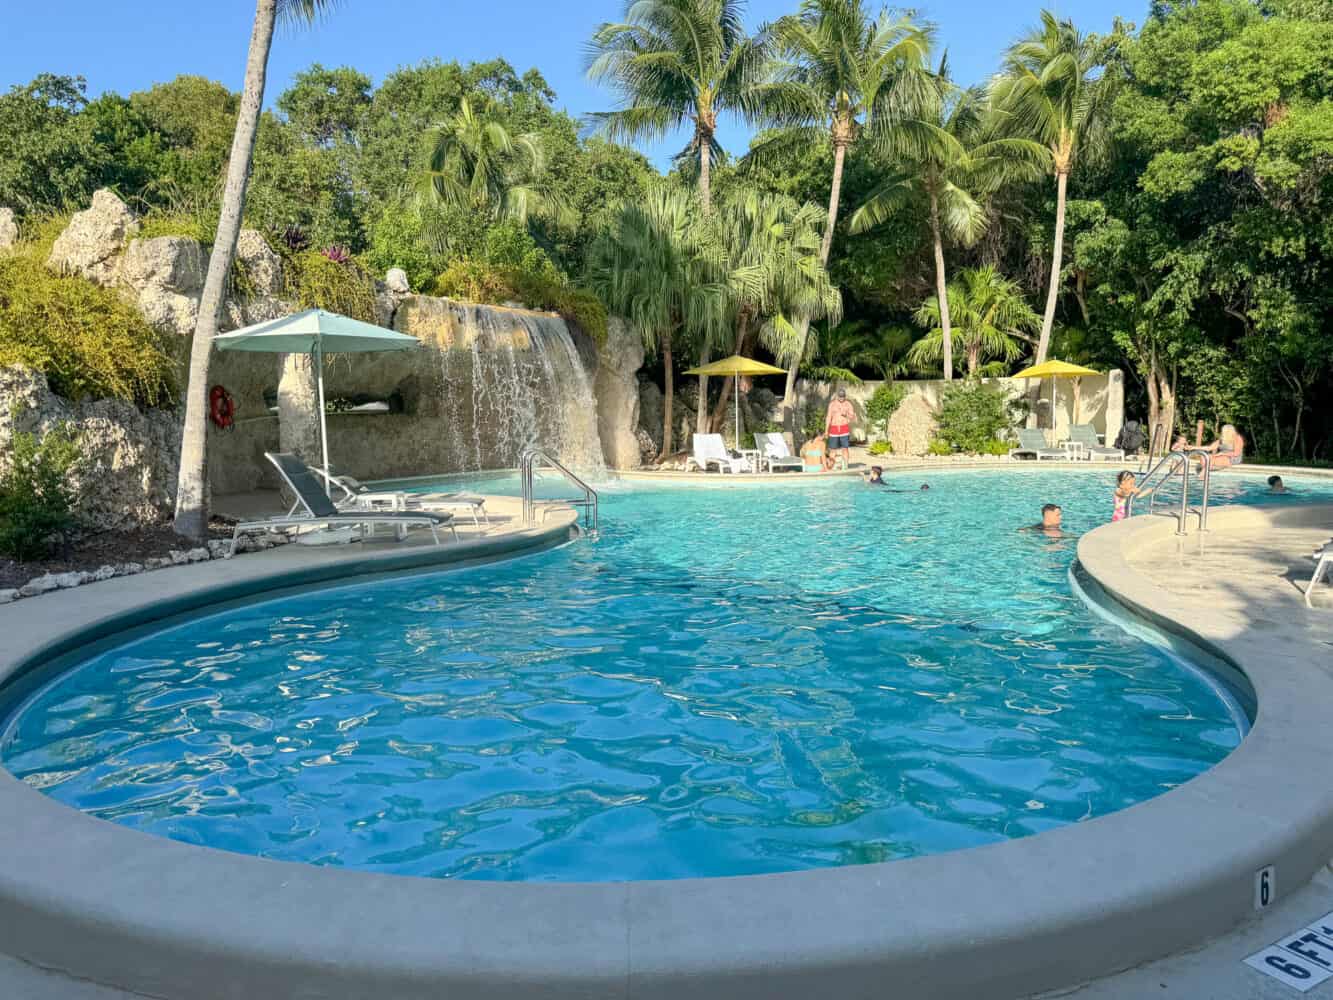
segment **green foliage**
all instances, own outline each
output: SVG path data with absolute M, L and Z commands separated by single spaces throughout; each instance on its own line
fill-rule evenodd
M 1014 446 L 1011 443 L 997 438 L 995 438 L 983 443 L 981 447 L 977 449 L 977 454 L 991 456 L 1007 456 Z
M 50 552 L 54 537 L 68 530 L 73 524 L 74 494 L 68 482 L 70 471 L 80 458 L 80 445 L 77 437 L 63 426 L 49 431 L 39 439 L 32 433 L 21 432 L 13 434 L 11 455 L 5 471 L 0 477 L 0 553 L 22 562 L 43 557 Z
M 333 261 L 320 250 L 310 249 L 287 257 L 287 282 L 302 308 L 320 308 L 367 322 L 376 322 L 374 281 L 354 259 L 344 262 Z
M 927 454 L 934 456 L 948 456 L 954 453 L 954 448 L 947 441 L 937 438 L 928 443 Z
M 45 254 L 38 245 L 24 245 L 16 252 L 0 255 L 0 367 L 20 365 L 45 373 L 54 391 L 68 398 L 116 398 L 147 405 L 167 402 L 173 394 L 175 367 L 164 337 L 147 325 L 135 307 L 115 292 L 77 277 L 58 277 L 44 266 Z
M 803 409 L 801 419 L 801 426 L 803 438 L 807 440 L 823 435 L 826 429 L 826 409 L 818 406 L 807 404 Z
M 211 247 L 216 235 L 216 217 L 206 218 L 193 214 L 164 211 L 150 213 L 141 219 L 138 238 L 147 239 L 162 237 L 184 237 L 195 240 L 206 248 Z
M 508 265 L 494 265 L 478 261 L 455 261 L 436 278 L 430 289 L 431 294 L 467 301 L 494 304 L 517 301 L 529 308 L 559 313 L 567 321 L 576 325 L 598 345 L 605 343 L 608 319 L 606 307 L 597 295 L 587 290 L 568 286 L 553 272 L 534 271 Z
M 907 390 L 902 386 L 893 382 L 886 382 L 876 388 L 866 406 L 865 412 L 872 431 L 886 432 L 889 419 L 907 396 Z
M 881 440 L 870 443 L 868 450 L 869 454 L 874 457 L 879 457 L 893 453 L 893 447 L 890 441 L 885 440 Z
M 1009 426 L 1006 401 L 1002 392 L 977 380 L 968 380 L 947 385 L 942 393 L 937 420 L 937 436 L 953 450 L 971 453 L 990 454 L 996 440 Z

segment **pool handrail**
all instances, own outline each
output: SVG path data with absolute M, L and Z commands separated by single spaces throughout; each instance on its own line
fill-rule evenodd
M 522 490 L 523 524 L 530 527 L 534 522 L 535 503 L 534 494 L 534 473 L 540 464 L 555 469 L 584 494 L 581 499 L 569 499 L 561 501 L 576 507 L 582 507 L 584 512 L 585 530 L 595 538 L 599 532 L 599 497 L 597 491 L 558 459 L 540 448 L 530 447 L 523 452 L 520 461 L 520 474 Z
M 1194 513 L 1199 519 L 1198 531 L 1206 533 L 1211 490 L 1211 473 L 1212 453 L 1202 448 L 1190 448 L 1179 450 L 1173 450 L 1163 455 L 1161 460 L 1144 475 L 1141 489 L 1146 489 L 1159 470 L 1165 469 L 1157 486 L 1163 485 L 1179 471 L 1182 479 L 1182 491 L 1179 509 L 1176 515 L 1178 522 L 1177 535 L 1188 535 L 1188 515 Z M 1198 457 L 1201 462 L 1202 493 L 1200 507 L 1193 508 L 1189 505 L 1191 461 Z M 1154 514 L 1157 499 L 1156 486 L 1150 494 L 1148 514 Z M 1135 496 L 1130 496 L 1127 505 L 1127 514 L 1132 517 Z

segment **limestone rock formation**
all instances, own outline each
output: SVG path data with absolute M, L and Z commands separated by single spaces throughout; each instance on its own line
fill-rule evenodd
M 639 386 L 639 426 L 649 437 L 653 444 L 654 451 L 660 451 L 662 441 L 664 397 L 660 388 L 651 380 L 642 380 Z
M 5 250 L 14 245 L 18 239 L 19 231 L 12 208 L 2 207 L 0 211 L 0 250 Z
M 387 273 L 385 279 L 386 289 L 391 293 L 404 296 L 411 293 L 410 283 L 406 272 L 400 268 L 390 268 Z
M 13 435 L 17 432 L 44 433 L 63 423 L 79 436 L 83 458 L 72 474 L 81 519 L 100 528 L 128 528 L 157 521 L 170 514 L 179 453 L 180 429 L 174 414 L 155 410 L 144 412 L 129 403 L 110 400 L 68 402 L 52 393 L 43 375 L 25 368 L 0 368 L 0 449 L 0 466 L 13 451 Z
M 260 233 L 252 229 L 242 229 L 239 234 L 236 252 L 236 259 L 245 272 L 250 286 L 250 297 L 278 297 L 284 293 L 284 277 L 281 257 L 267 243 Z
M 101 189 L 94 194 L 91 207 L 74 215 L 67 227 L 55 241 L 48 262 L 49 267 L 61 274 L 78 275 L 105 286 L 115 283 L 118 258 L 127 241 L 137 233 L 139 224 L 131 210 L 111 190 Z
M 908 395 L 894 412 L 887 425 L 887 435 L 895 455 L 921 456 L 927 454 L 930 443 L 937 435 L 937 422 L 935 410 L 923 396 L 914 393 Z
M 638 438 L 640 400 L 637 373 L 644 361 L 644 349 L 641 337 L 627 322 L 614 317 L 609 323 L 606 341 L 600 351 L 594 387 L 597 404 L 598 428 L 606 464 L 612 469 L 633 469 L 640 465 L 640 448 Z
M 185 237 L 166 236 L 149 239 L 133 239 L 118 262 L 118 280 L 136 294 L 139 310 L 150 324 L 164 332 L 188 335 L 195 327 L 207 263 L 203 248 L 194 240 Z

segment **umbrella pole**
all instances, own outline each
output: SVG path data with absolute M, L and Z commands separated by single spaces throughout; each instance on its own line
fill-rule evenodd
M 316 339 L 313 357 L 316 366 L 318 397 L 324 480 L 324 488 L 327 494 L 331 495 L 331 487 L 329 477 L 329 461 L 324 383 L 324 370 L 322 348 L 321 343 Z
M 733 377 L 733 389 L 735 416 L 735 427 L 734 432 L 735 448 L 739 453 L 739 436 L 740 432 L 739 411 L 739 396 L 740 392 L 739 373 Z

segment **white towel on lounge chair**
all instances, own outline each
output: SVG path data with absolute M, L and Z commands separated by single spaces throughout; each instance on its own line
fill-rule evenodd
M 754 435 L 757 448 L 760 452 L 761 466 L 766 465 L 770 471 L 784 468 L 798 470 L 803 470 L 803 461 L 800 457 L 792 455 L 785 438 L 781 433 L 771 432 L 758 432 Z

